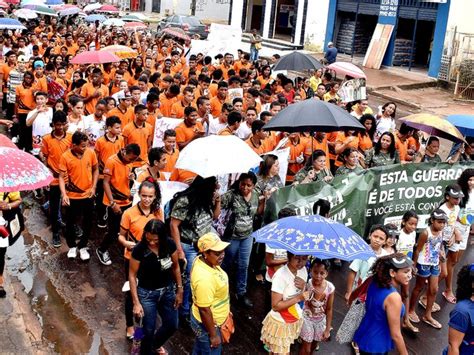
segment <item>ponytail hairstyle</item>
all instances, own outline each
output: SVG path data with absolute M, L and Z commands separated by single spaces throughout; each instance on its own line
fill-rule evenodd
M 154 179 L 155 178 L 149 177 L 141 183 L 138 190 L 138 193 L 140 193 L 143 187 L 152 188 L 155 190 L 155 198 L 150 208 L 151 209 L 151 213 L 154 213 L 158 211 L 160 207 L 162 197 L 160 188 L 159 183 Z
M 401 227 L 403 228 L 406 222 L 407 222 L 411 219 L 409 218 L 414 218 L 418 220 L 419 220 L 419 217 L 414 210 L 409 210 L 405 212 L 402 218 Z

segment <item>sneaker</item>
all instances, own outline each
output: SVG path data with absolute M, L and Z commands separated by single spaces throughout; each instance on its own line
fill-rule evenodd
M 20 141 L 19 140 L 18 136 L 14 136 L 16 137 L 12 137 L 11 140 L 14 144 L 16 144 Z
M 253 308 L 254 305 L 253 305 L 252 301 L 248 298 L 246 294 L 242 294 L 244 295 L 236 295 L 237 303 L 241 306 L 245 307 L 246 308 Z
M 80 258 L 82 261 L 86 261 L 90 259 L 90 255 L 87 250 L 87 248 L 82 248 L 80 249 L 79 250 Z
M 107 220 L 103 218 L 99 218 L 99 219 L 97 223 L 97 227 L 103 229 L 105 229 L 107 226 Z
M 102 264 L 107 266 L 112 264 L 112 262 L 109 255 L 108 251 L 102 252 L 97 248 L 96 251 L 97 257 L 98 255 L 99 260 Z
M 74 231 L 76 238 L 81 238 L 83 236 L 83 232 L 81 228 L 77 225 L 74 225 Z
M 57 248 L 61 247 L 62 244 L 61 241 L 59 233 L 55 233 L 54 232 L 53 237 L 52 243 L 55 248 Z
M 75 247 L 71 247 L 73 248 L 70 248 L 67 254 L 67 256 L 69 259 L 73 259 L 77 257 L 77 248 Z

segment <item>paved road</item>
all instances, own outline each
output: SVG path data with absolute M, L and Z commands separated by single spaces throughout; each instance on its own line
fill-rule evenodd
M 22 304 L 31 308 L 42 331 L 42 336 L 55 352 L 68 353 L 93 353 L 129 354 L 129 343 L 124 339 L 125 327 L 123 312 L 123 296 L 121 292 L 124 277 L 122 256 L 118 247 L 112 250 L 113 266 L 103 267 L 94 256 L 88 263 L 83 263 L 78 260 L 71 261 L 66 258 L 66 246 L 56 250 L 48 245 L 50 234 L 43 215 L 36 204 L 27 212 L 28 234 L 9 250 L 8 272 L 18 285 L 23 285 L 24 291 L 17 287 L 16 295 Z M 255 308 L 251 312 L 232 306 L 236 322 L 236 331 L 231 344 L 226 347 L 226 353 L 235 354 L 248 354 L 265 353 L 259 340 L 261 322 L 267 311 L 265 304 L 265 291 L 261 286 L 250 284 L 250 296 L 255 302 Z M 421 333 L 417 336 L 404 335 L 412 354 L 439 354 L 447 341 L 447 326 L 438 331 L 420 324 Z M 336 285 L 336 294 L 334 316 L 334 330 L 338 328 L 346 311 L 343 299 L 347 267 L 347 263 L 341 271 L 331 271 L 329 279 Z M 190 331 L 180 329 L 166 345 L 171 353 L 178 354 L 189 353 L 192 348 L 193 336 Z M 321 345 L 321 351 L 325 354 L 351 354 L 349 346 L 338 344 L 333 340 Z M 450 310 L 454 307 L 438 297 L 438 301 L 444 309 L 435 317 L 446 326 Z M 10 299 L 0 302 L 0 322 L 11 324 L 8 317 Z M 102 237 L 102 233 L 95 230 L 91 245 L 97 245 Z M 472 248 L 464 256 L 464 261 L 474 259 Z M 35 320 L 26 321 L 26 327 L 34 327 Z M 31 199 L 27 199 L 27 203 L 31 203 Z

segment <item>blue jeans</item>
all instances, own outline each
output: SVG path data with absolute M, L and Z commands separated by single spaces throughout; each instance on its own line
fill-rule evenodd
M 191 327 L 196 336 L 194 345 L 192 355 L 220 355 L 222 352 L 222 343 L 216 348 L 211 348 L 210 343 L 210 339 L 209 334 L 203 323 L 201 323 L 191 314 Z M 220 327 L 215 329 L 219 337 L 221 337 Z
M 250 61 L 257 61 L 259 56 L 259 52 L 255 47 L 251 47 L 250 50 Z
M 143 325 L 144 335 L 141 345 L 141 354 L 155 354 L 154 350 L 162 346 L 174 333 L 178 328 L 178 311 L 174 309 L 175 295 L 173 286 L 166 287 L 154 290 L 150 290 L 138 287 L 138 297 L 144 311 Z M 155 332 L 157 313 L 161 318 L 161 327 Z
M 186 278 L 183 283 L 184 288 L 183 291 L 183 302 L 180 309 L 180 315 L 183 317 L 188 318 L 190 314 L 191 302 L 190 274 L 192 267 L 194 261 L 198 254 L 193 245 L 184 243 L 181 243 L 185 257 L 187 261 L 186 272 Z
M 237 262 L 237 282 L 236 289 L 237 295 L 241 296 L 245 294 L 247 289 L 247 279 L 249 262 L 253 243 L 253 237 L 250 236 L 244 239 L 232 239 L 229 246 L 225 249 L 225 255 L 223 265 L 224 270 L 229 274 L 231 270 L 234 263 Z

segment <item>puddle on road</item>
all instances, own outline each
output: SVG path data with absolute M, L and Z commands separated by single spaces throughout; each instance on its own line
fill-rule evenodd
M 35 264 L 31 262 L 31 258 L 39 257 L 43 249 L 38 243 L 38 239 L 25 234 L 25 238 L 20 238 L 13 246 L 8 248 L 7 254 L 9 259 L 7 263 L 10 275 L 17 278 L 22 284 L 31 301 L 31 306 L 43 329 L 43 337 L 51 344 L 55 352 L 62 354 L 96 354 L 103 353 L 102 341 L 99 335 L 89 330 L 86 323 L 74 315 L 71 307 L 57 291 L 45 272 L 37 268 Z

